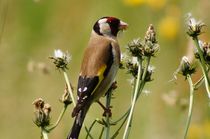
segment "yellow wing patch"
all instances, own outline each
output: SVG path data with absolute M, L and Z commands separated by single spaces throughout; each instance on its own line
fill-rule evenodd
M 99 81 L 97 85 L 93 91 L 92 94 L 93 94 L 98 87 L 101 82 L 104 78 L 104 73 L 107 67 L 104 63 L 103 67 L 102 65 L 97 74 L 97 75 L 99 79 Z
M 105 64 L 99 69 L 99 70 L 97 74 L 97 76 L 99 77 L 99 81 L 100 83 L 102 79 L 103 81 L 104 77 L 104 73 L 107 67 Z

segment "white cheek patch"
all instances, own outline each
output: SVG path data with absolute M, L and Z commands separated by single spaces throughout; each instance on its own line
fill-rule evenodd
M 106 23 L 107 19 L 101 19 L 97 22 L 100 24 Z
M 100 28 L 100 32 L 103 34 L 109 34 L 111 31 L 110 27 L 108 23 L 101 23 L 103 24 L 99 24 Z

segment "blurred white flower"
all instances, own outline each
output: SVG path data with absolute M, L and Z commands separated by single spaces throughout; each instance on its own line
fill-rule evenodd
M 143 90 L 143 95 L 144 93 L 147 97 L 151 92 L 150 90 Z
M 57 58 L 63 58 L 64 57 L 64 53 L 59 49 L 55 50 L 54 51 L 54 57 Z
M 151 65 L 149 65 L 148 68 L 148 72 L 149 72 L 153 73 L 155 69 L 155 66 Z
M 126 80 L 130 83 L 129 84 L 133 86 L 135 81 L 135 78 L 132 77 L 132 78 Z
M 137 64 L 138 66 L 138 58 L 136 57 L 132 57 L 132 60 L 131 61 L 133 64 Z
M 189 63 L 189 61 L 188 57 L 184 56 L 182 58 L 182 62 Z
M 126 53 L 121 53 L 121 61 L 126 61 L 130 58 L 129 57 Z
M 71 59 L 71 55 L 67 52 L 65 53 L 59 49 L 55 50 L 54 51 L 54 56 L 49 57 L 49 58 L 55 60 L 53 62 L 56 66 L 58 69 L 62 69 L 63 70 L 68 69 L 67 66 L 69 63 Z

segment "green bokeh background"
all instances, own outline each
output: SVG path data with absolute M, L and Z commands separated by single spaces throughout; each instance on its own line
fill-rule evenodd
M 62 107 L 59 98 L 63 94 L 64 82 L 63 74 L 55 69 L 54 64 L 47 58 L 53 54 L 54 49 L 60 49 L 64 51 L 68 51 L 72 56 L 72 60 L 70 64 L 68 73 L 73 86 L 76 87 L 77 79 L 81 62 L 83 51 L 88 41 L 92 26 L 98 18 L 109 15 L 118 17 L 129 24 L 129 29 L 119 37 L 119 41 L 123 53 L 126 45 L 132 38 L 143 37 L 147 29 L 148 25 L 152 23 L 157 31 L 157 36 L 161 49 L 157 56 L 152 59 L 152 64 L 156 67 L 154 75 L 154 81 L 147 84 L 145 89 L 152 93 L 142 95 L 136 105 L 130 137 L 132 139 L 179 139 L 183 137 L 187 113 L 185 102 L 188 100 L 189 88 L 183 77 L 180 76 L 176 83 L 167 82 L 172 79 L 174 71 L 176 70 L 183 55 L 190 55 L 188 46 L 191 44 L 186 34 L 186 16 L 189 11 L 196 17 L 206 23 L 205 34 L 200 36 L 204 41 L 209 41 L 210 29 L 210 17 L 209 13 L 210 5 L 210 0 L 126 0 L 105 0 L 103 1 L 97 0 L 15 0 L 0 0 L 0 90 L 0 138 L 5 139 L 36 139 L 40 137 L 40 131 L 33 123 L 33 113 L 34 109 L 32 103 L 34 99 L 41 97 L 52 105 L 52 122 L 56 120 Z M 210 139 L 210 112 L 208 99 L 203 86 L 195 93 L 195 107 L 193 113 L 192 122 L 189 134 L 189 139 Z M 125 70 L 120 70 L 117 77 L 118 87 L 114 95 L 113 104 L 113 119 L 116 119 L 126 111 L 130 103 L 131 87 L 128 81 L 131 77 L 127 75 Z M 72 104 L 68 109 L 61 123 L 49 136 L 50 139 L 61 139 L 65 138 L 71 127 L 73 120 L 70 115 L 73 108 Z M 100 118 L 103 111 L 98 105 L 94 104 L 88 114 L 85 123 L 88 126 L 96 117 Z M 92 134 L 97 136 L 102 128 L 98 124 L 93 130 Z M 163 99 L 165 95 L 169 94 L 174 91 L 178 97 L 171 97 L 167 100 Z M 198 69 L 198 73 L 193 76 L 194 80 L 198 79 L 200 75 Z M 48 68 L 49 73 L 43 73 L 43 66 Z M 83 128 L 80 138 L 84 138 L 85 132 Z M 122 130 L 117 139 L 121 139 L 123 132 Z M 181 103 L 173 104 L 174 99 Z M 36 68 L 31 70 L 31 66 Z M 116 127 L 111 130 L 115 131 Z

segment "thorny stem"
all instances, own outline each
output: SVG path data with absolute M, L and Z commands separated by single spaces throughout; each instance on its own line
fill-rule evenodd
M 197 48 L 200 59 L 200 64 L 202 69 L 203 75 L 204 73 L 205 85 L 206 89 L 209 99 L 210 97 L 210 91 L 209 86 L 210 88 L 209 84 L 210 86 L 210 81 L 208 76 L 208 72 L 206 67 L 204 58 L 202 52 L 201 48 L 200 48 L 197 36 L 195 37 L 193 37 L 194 42 L 196 47 Z
M 48 132 L 44 129 L 41 130 L 42 134 L 42 138 L 44 139 L 48 139 Z
M 106 114 L 106 123 L 107 125 L 105 127 L 105 139 L 111 139 L 109 138 L 110 130 L 110 115 L 108 114 Z M 110 88 L 107 93 L 106 100 L 106 108 L 109 109 L 110 107 L 111 102 L 112 88 Z
M 47 130 L 49 132 L 56 128 L 60 122 L 63 117 L 65 112 L 67 109 L 68 105 L 64 105 L 64 106 L 55 124 L 51 127 L 47 129 L 44 130 Z
M 190 96 L 189 103 L 188 116 L 185 130 L 184 139 L 188 138 L 187 137 L 188 130 L 190 125 L 192 115 L 193 105 L 193 100 L 194 90 L 194 86 L 190 75 L 188 73 L 187 78 L 190 88 Z
M 68 88 L 68 90 L 70 94 L 71 99 L 75 108 L 76 105 L 75 100 L 73 94 L 72 88 L 70 84 L 70 82 L 67 74 L 65 70 L 63 71 L 65 80 Z

